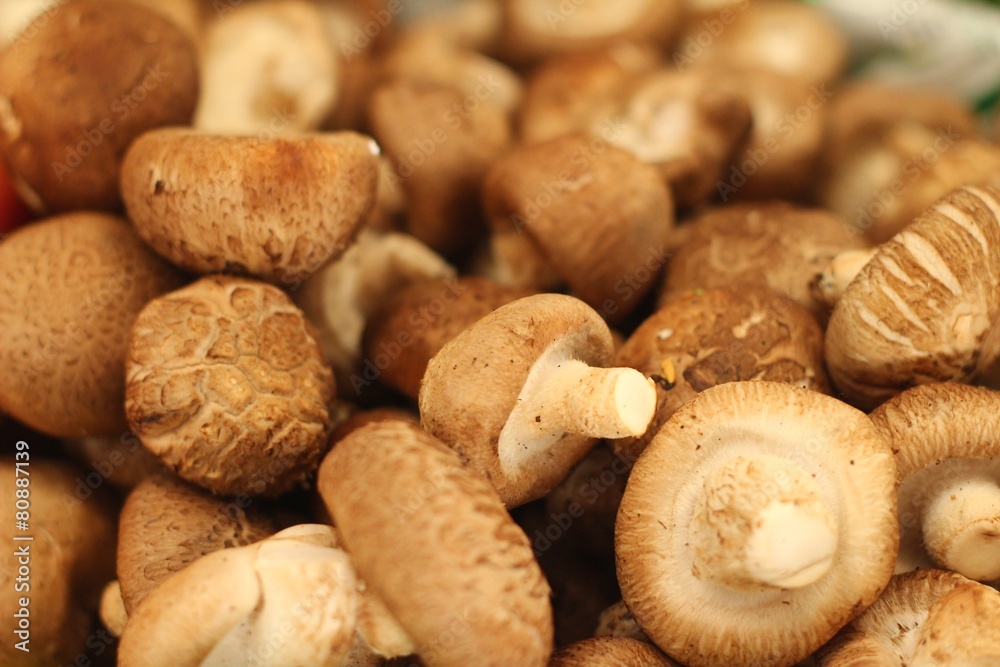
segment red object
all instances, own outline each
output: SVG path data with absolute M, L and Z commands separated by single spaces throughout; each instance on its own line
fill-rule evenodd
M 0 236 L 7 234 L 34 217 L 31 211 L 17 194 L 12 185 L 5 166 L 0 161 Z

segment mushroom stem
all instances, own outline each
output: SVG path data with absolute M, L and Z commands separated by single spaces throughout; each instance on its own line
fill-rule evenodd
M 526 385 L 516 410 L 511 416 L 520 419 L 522 431 L 541 435 L 552 432 L 577 434 L 595 438 L 618 438 L 642 435 L 652 418 L 656 403 L 656 392 L 652 381 L 636 370 L 629 368 L 594 368 L 581 361 L 567 360 L 561 362 L 540 382 L 533 387 Z
M 764 587 L 787 589 L 804 587 L 820 579 L 831 566 L 838 543 L 837 526 L 816 482 L 810 475 L 783 459 L 772 456 L 761 456 L 750 459 L 736 457 L 722 464 L 707 477 L 696 505 L 690 528 L 695 575 L 735 589 L 748 590 Z
M 924 541 L 928 552 L 935 561 L 943 567 L 979 581 L 989 581 L 1000 579 L 1000 487 L 994 479 L 984 476 L 972 478 L 964 477 L 951 480 L 940 488 L 928 505 L 924 516 L 923 529 Z
M 816 282 L 816 288 L 819 298 L 831 307 L 835 305 L 848 286 L 877 252 L 877 248 L 872 249 L 856 249 L 843 252 L 836 256 L 819 276 Z

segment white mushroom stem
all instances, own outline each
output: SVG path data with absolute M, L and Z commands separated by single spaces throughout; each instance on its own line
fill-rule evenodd
M 689 528 L 695 576 L 732 588 L 748 591 L 765 587 L 788 589 L 804 587 L 820 579 L 830 568 L 836 552 L 838 540 L 837 524 L 816 482 L 811 476 L 784 459 L 772 456 L 756 456 L 752 458 L 736 457 L 722 464 L 707 476 Z
M 936 489 L 937 493 L 930 501 L 924 514 L 923 531 L 925 545 L 929 554 L 940 565 L 975 580 L 988 581 L 1000 579 L 1000 486 L 994 478 L 984 476 L 954 478 Z
M 817 284 L 819 295 L 825 303 L 831 307 L 835 305 L 848 286 L 877 252 L 877 248 L 871 249 L 859 249 L 846 251 L 836 256 L 820 275 Z

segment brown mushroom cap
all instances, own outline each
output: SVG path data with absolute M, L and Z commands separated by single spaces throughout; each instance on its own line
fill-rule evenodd
M 191 42 L 179 28 L 159 14 L 132 3 L 79 1 L 57 5 L 32 27 L 33 36 L 6 50 L 0 59 L 0 149 L 22 196 L 35 210 L 60 211 L 86 209 L 114 210 L 120 203 L 118 180 L 122 157 L 129 144 L 142 133 L 155 127 L 190 123 L 198 93 L 197 55 Z
M 872 413 L 871 418 L 893 449 L 898 469 L 900 532 L 900 551 L 897 573 L 933 564 L 981 581 L 1000 580 L 1000 425 L 995 418 L 1000 411 L 1000 391 L 952 383 L 936 383 L 915 387 L 887 401 Z
M 582 641 L 563 648 L 554 653 L 547 667 L 676 667 L 677 663 L 671 660 L 649 643 L 622 637 L 599 637 Z
M 246 498 L 228 499 L 216 497 L 171 475 L 163 474 L 144 480 L 129 495 L 120 515 L 117 567 L 122 599 L 127 612 L 131 614 L 149 593 L 167 578 L 207 554 L 221 549 L 244 546 L 265 538 L 275 532 L 275 524 L 258 509 L 251 506 Z
M 0 463 L 0 492 L 7 501 L 0 504 L 1 536 L 5 545 L 0 561 L 0 631 L 5 636 L 0 645 L 0 663 L 14 667 L 46 667 L 71 664 L 79 654 L 91 651 L 93 616 L 98 607 L 102 588 L 114 575 L 114 562 L 108 555 L 115 541 L 115 505 L 100 490 L 84 501 L 75 496 L 77 479 L 84 473 L 73 465 L 40 458 L 33 442 L 26 449 L 5 438 L 5 449 L 12 455 Z M 29 488 L 28 530 L 16 530 L 16 522 L 24 518 L 17 506 L 16 491 Z M 16 615 L 26 606 L 28 627 L 24 628 Z M 27 653 L 15 647 L 16 643 L 26 640 Z M 18 480 L 30 480 L 30 487 L 18 484 Z M 30 466 L 23 456 L 14 456 L 28 452 Z M 26 630 L 26 635 L 16 635 L 15 630 Z M 21 598 L 27 598 L 27 605 L 21 604 Z M 18 541 L 26 536 L 34 539 Z
M 915 667 L 989 667 L 1000 664 L 1000 592 L 988 586 L 969 583 L 957 587 L 937 600 L 931 608 L 927 621 L 922 629 L 920 640 L 914 651 L 911 665 Z
M 696 15 L 678 40 L 673 62 L 679 67 L 691 66 L 696 67 L 735 66 L 749 70 L 769 70 L 795 79 L 805 86 L 820 86 L 834 82 L 842 73 L 848 61 L 848 45 L 844 35 L 826 13 L 818 7 L 790 0 L 770 0 L 766 2 L 745 2 L 723 9 L 715 18 L 724 24 L 717 36 L 708 31 L 705 17 Z M 698 38 L 705 32 L 711 39 Z
M 616 355 L 615 364 L 635 368 L 657 382 L 657 411 L 645 434 L 636 438 L 624 438 L 611 443 L 612 449 L 627 460 L 634 461 L 673 413 L 699 392 L 716 385 L 735 381 L 758 380 L 785 382 L 823 393 L 831 392 L 824 364 L 822 331 L 815 319 L 803 306 L 767 288 L 753 287 L 701 290 L 667 300 L 655 314 L 642 323 Z
M 1000 188 L 967 186 L 954 191 L 921 215 L 907 229 L 882 246 L 845 291 L 833 311 L 826 334 L 826 359 L 833 383 L 853 403 L 870 409 L 912 385 L 938 381 L 967 381 L 992 374 L 1000 356 L 1000 344 L 991 333 L 1000 314 Z
M 490 100 L 466 95 L 456 88 L 435 83 L 402 79 L 384 84 L 373 92 L 368 112 L 368 121 L 377 140 L 396 167 L 392 179 L 402 185 L 407 197 L 407 230 L 435 250 L 450 256 L 466 249 L 476 241 L 483 228 L 477 222 L 480 186 L 487 169 L 510 146 L 511 134 L 507 114 Z
M 830 397 L 784 383 L 738 382 L 708 388 L 675 412 L 637 462 L 630 477 L 615 527 L 617 568 L 624 601 L 648 636 L 671 657 L 691 667 L 714 665 L 789 665 L 808 656 L 875 599 L 891 577 L 897 546 L 895 467 L 889 448 L 869 419 L 862 413 Z
M 412 284 L 387 301 L 367 322 L 363 339 L 364 356 L 380 371 L 379 381 L 415 400 L 419 397 L 420 384 L 429 362 L 444 345 L 477 321 L 503 305 L 532 294 L 530 290 L 508 287 L 478 276 L 467 276 L 462 278 L 429 280 Z
M 127 432 L 117 436 L 99 436 L 63 442 L 63 448 L 67 455 L 89 471 L 83 481 L 87 487 L 95 488 L 106 482 L 123 493 L 127 493 L 144 480 L 163 471 L 164 467 L 156 457 L 143 447 L 141 441 L 134 434 Z
M 676 295 L 701 288 L 758 286 L 767 287 L 790 297 L 825 321 L 827 306 L 815 298 L 810 287 L 816 275 L 821 273 L 833 258 L 846 250 L 864 247 L 860 238 L 851 234 L 847 221 L 826 211 L 776 203 L 738 204 L 709 210 L 688 223 L 694 226 L 688 241 L 681 246 L 669 263 L 660 300 L 661 304 Z
M 596 0 L 584 3 L 564 3 L 559 0 L 510 0 L 504 3 L 504 26 L 500 47 L 505 59 L 521 64 L 560 54 L 590 50 L 623 40 L 646 41 L 657 44 L 667 44 L 679 29 L 684 8 L 679 0 Z
M 864 665 L 911 665 L 914 650 L 924 632 L 930 609 L 942 596 L 970 582 L 960 575 L 942 570 L 928 569 L 894 576 L 880 597 L 817 654 L 819 667 L 850 667 Z
M 0 364 L 6 371 L 0 375 L 0 409 L 36 429 L 62 438 L 125 432 L 123 369 L 132 322 L 147 301 L 181 285 L 182 276 L 148 249 L 123 219 L 96 213 L 72 213 L 23 227 L 0 244 Z
M 406 423 L 381 422 L 359 429 L 340 442 L 323 461 L 318 480 L 319 488 L 360 576 L 373 588 L 418 647 L 422 661 L 430 667 L 545 665 L 552 648 L 552 612 L 549 600 L 549 588 L 533 556 L 528 539 L 507 514 L 495 492 L 482 477 L 463 466 L 458 456 L 426 433 Z
M 753 120 L 751 108 L 744 95 L 717 85 L 718 71 L 713 69 L 696 70 L 661 69 L 628 83 L 594 106 L 587 130 L 593 135 L 631 152 L 643 161 L 657 166 L 679 207 L 688 208 L 704 201 L 716 193 L 722 183 L 721 179 L 736 154 L 750 135 Z
M 121 185 L 128 214 L 140 235 L 159 253 L 184 268 L 201 273 L 226 271 L 246 273 L 292 287 L 348 248 L 374 202 L 378 170 L 377 147 L 369 137 L 347 132 L 278 138 L 211 135 L 180 127 L 146 133 L 132 144 L 123 163 Z
M 326 447 L 331 426 L 330 407 L 335 391 L 332 373 L 326 365 L 312 328 L 285 293 L 272 286 L 246 279 L 213 275 L 149 303 L 135 321 L 126 370 L 126 410 L 132 430 L 153 453 L 182 477 L 219 494 L 279 495 L 302 482 L 314 472 Z
M 596 438 L 565 431 L 556 412 L 564 402 L 554 397 L 545 416 L 524 414 L 523 409 L 535 409 L 534 401 L 525 399 L 525 389 L 543 391 L 545 380 L 577 362 L 600 369 L 609 365 L 613 357 L 613 344 L 608 327 L 595 311 L 575 298 L 550 294 L 526 297 L 495 310 L 444 346 L 428 365 L 419 396 L 421 422 L 427 431 L 450 446 L 494 484 L 508 508 L 540 498 L 561 482 L 596 443 Z M 574 390 L 578 403 L 569 417 L 590 418 L 582 412 L 594 396 Z M 522 434 L 523 422 L 537 423 L 537 434 Z
M 597 50 L 575 53 L 546 60 L 532 73 L 527 81 L 523 102 L 518 112 L 519 137 L 523 144 L 541 143 L 577 131 L 586 131 L 594 102 L 613 93 L 617 88 L 638 77 L 654 70 L 662 63 L 662 55 L 650 45 L 627 42 L 620 42 Z
M 650 290 L 665 261 L 667 239 L 674 222 L 672 198 L 657 170 L 623 149 L 580 135 L 571 135 L 540 144 L 515 149 L 492 166 L 483 185 L 483 205 L 494 233 L 492 249 L 502 283 L 537 288 L 545 286 L 520 279 L 518 264 L 524 261 L 520 245 L 528 240 L 537 246 L 535 253 L 583 300 L 616 322 L 633 310 Z
M 357 584 L 349 557 L 338 547 L 331 527 L 299 524 L 253 545 L 219 551 L 205 556 L 163 582 L 130 617 L 120 642 L 118 657 L 120 667 L 197 667 L 207 664 L 249 665 L 264 660 L 272 664 L 339 667 L 353 645 L 358 601 Z

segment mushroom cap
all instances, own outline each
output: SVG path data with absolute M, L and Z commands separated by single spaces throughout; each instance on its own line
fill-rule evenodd
M 968 381 L 997 364 L 1000 346 L 991 334 L 1000 312 L 1000 187 L 968 186 L 955 190 L 921 215 L 904 231 L 882 246 L 847 288 L 832 312 L 826 334 L 826 358 L 833 384 L 854 404 L 870 409 L 911 386 L 937 381 Z
M 931 608 L 927 621 L 921 631 L 920 641 L 915 648 L 911 664 L 915 667 L 989 667 L 1000 663 L 1000 592 L 988 586 L 972 583 L 967 583 L 956 587 L 936 601 Z
M 120 206 L 119 172 L 125 150 L 138 135 L 157 127 L 190 123 L 199 91 L 196 49 L 186 35 L 169 19 L 134 3 L 83 1 L 58 4 L 32 25 L 33 34 L 0 55 L 0 149 L 24 200 L 38 211 L 113 210 Z
M 167 474 L 161 474 L 143 481 L 129 495 L 122 509 L 119 521 L 117 556 L 117 570 L 122 599 L 127 613 L 132 614 L 147 595 L 171 575 L 182 570 L 205 555 L 222 549 L 244 546 L 265 538 L 275 532 L 275 524 L 258 508 L 252 507 L 247 500 L 218 498 L 201 489 Z
M 546 261 L 583 301 L 601 310 L 613 321 L 619 321 L 636 307 L 652 287 L 665 261 L 667 240 L 674 221 L 673 200 L 656 167 L 644 163 L 628 151 L 576 134 L 513 150 L 492 166 L 483 184 L 483 205 L 495 235 L 526 234 L 537 246 Z M 520 260 L 519 253 L 504 257 L 501 246 L 494 243 L 493 250 L 497 263 L 514 268 Z
M 582 301 L 563 295 L 545 294 L 527 297 L 498 308 L 450 341 L 428 364 L 419 395 L 421 423 L 428 432 L 449 446 L 491 481 L 509 508 L 543 497 L 562 481 L 596 443 L 596 439 L 568 433 L 550 447 L 528 454 L 530 458 L 514 467 L 504 465 L 505 454 L 498 450 L 499 435 L 516 405 L 529 375 L 540 360 L 569 359 L 581 361 L 590 366 L 607 367 L 611 362 L 614 352 L 610 331 L 599 315 Z
M 630 40 L 664 45 L 670 42 L 680 28 L 685 4 L 679 0 L 601 0 L 578 4 L 565 4 L 558 0 L 510 0 L 503 3 L 504 19 L 500 50 L 506 60 L 519 64 L 525 64 L 549 57 L 572 52 L 584 52 L 624 40 Z
M 687 242 L 680 247 L 668 264 L 660 304 L 678 294 L 701 288 L 757 286 L 768 287 L 788 296 L 809 309 L 822 321 L 826 319 L 827 307 L 813 296 L 810 286 L 816 275 L 822 272 L 834 257 L 847 250 L 864 247 L 863 241 L 851 233 L 847 221 L 829 212 L 778 202 L 737 204 L 709 210 L 692 220 L 693 229 Z
M 614 93 L 615 89 L 659 67 L 663 60 L 658 50 L 647 44 L 626 41 L 613 44 L 600 49 L 569 54 L 548 59 L 539 65 L 527 79 L 524 98 L 518 113 L 519 139 L 526 145 L 547 141 L 573 132 L 586 130 L 594 102 Z
M 889 400 L 872 412 L 871 418 L 891 447 L 897 463 L 897 483 L 899 491 L 900 551 L 897 572 L 933 565 L 924 547 L 923 519 L 935 492 L 941 493 L 940 483 L 950 475 L 964 471 L 971 477 L 990 476 L 1000 485 L 1000 426 L 995 418 L 1000 411 L 1000 392 L 978 387 L 954 383 L 934 383 L 914 387 Z M 1000 510 L 995 516 L 995 522 L 1000 529 Z M 976 577 L 976 573 L 963 571 L 965 576 Z
M 931 609 L 935 602 L 950 592 L 971 582 L 960 575 L 942 570 L 928 569 L 893 576 L 880 598 L 847 626 L 817 654 L 819 667 L 849 667 L 857 665 L 911 665 L 914 650 L 922 635 Z
M 634 617 L 623 601 L 619 601 L 601 612 L 595 632 L 596 637 L 608 636 L 615 637 L 627 637 L 648 643 L 652 643 L 639 626 Z
M 738 381 L 706 389 L 674 413 L 636 463 L 628 482 L 616 524 L 616 561 L 624 601 L 650 639 L 673 658 L 692 667 L 724 664 L 785 666 L 807 657 L 876 598 L 891 578 L 897 547 L 895 468 L 889 448 L 866 415 L 833 398 L 784 383 Z M 836 522 L 839 536 L 830 569 L 814 583 L 798 588 L 764 588 L 740 590 L 713 582 L 695 569 L 690 525 L 706 476 L 741 458 L 757 459 L 777 458 L 812 478 Z
M 406 226 L 409 232 L 435 250 L 449 256 L 456 255 L 474 244 L 484 229 L 479 222 L 479 193 L 482 180 L 488 169 L 508 148 L 511 142 L 511 130 L 507 113 L 488 98 L 470 97 L 457 88 L 427 81 L 399 79 L 379 86 L 372 94 L 368 110 L 368 123 L 384 152 L 395 163 L 392 180 L 401 183 L 407 198 Z
M 597 637 L 578 642 L 560 649 L 553 654 L 547 667 L 677 667 L 677 663 L 669 659 L 651 644 L 634 639 L 621 637 Z
M 151 299 L 182 285 L 182 276 L 144 245 L 125 220 L 99 213 L 81 212 L 59 216 L 21 228 L 0 244 L 0 368 L 0 409 L 30 426 L 53 436 L 78 437 L 125 432 L 123 369 L 132 323 L 143 306 Z
M 428 364 L 444 345 L 480 319 L 503 305 L 532 294 L 531 290 L 505 286 L 483 277 L 467 276 L 459 278 L 428 280 L 412 284 L 398 292 L 381 307 L 367 322 L 363 338 L 364 355 L 380 370 L 379 381 L 415 400 L 419 397 L 420 385 Z
M 183 128 L 169 128 L 146 133 L 132 144 L 122 166 L 121 187 L 129 217 L 142 238 L 159 253 L 180 266 L 199 273 L 228 272 L 246 273 L 293 288 L 329 260 L 339 256 L 350 245 L 375 201 L 378 167 L 378 148 L 370 138 L 351 132 L 305 135 L 283 138 L 214 135 Z
M 104 588 L 101 595 L 99 610 L 99 616 L 102 623 L 113 637 L 120 637 L 128 620 L 128 616 L 123 603 L 119 581 L 117 579 L 109 582 Z
M 331 426 L 330 408 L 335 390 L 332 373 L 325 363 L 313 329 L 285 293 L 272 286 L 252 280 L 213 275 L 149 303 L 135 321 L 127 362 L 126 410 L 132 429 L 144 445 L 180 476 L 219 494 L 281 495 L 313 474 L 326 447 Z
M 673 413 L 699 392 L 716 385 L 736 381 L 759 380 L 785 382 L 823 393 L 830 393 L 823 355 L 823 333 L 812 314 L 798 303 L 767 288 L 753 287 L 710 289 L 677 296 L 662 303 L 660 309 L 640 325 L 616 355 L 615 365 L 634 368 L 657 381 L 657 410 L 645 434 L 636 438 L 624 438 L 609 443 L 612 449 L 628 460 L 634 461 Z
M 548 586 L 536 562 L 527 537 L 510 518 L 492 487 L 480 476 L 463 465 L 458 455 L 423 431 L 407 423 L 386 421 L 365 426 L 345 438 L 330 452 L 321 467 L 317 485 L 361 577 L 374 590 L 417 645 L 422 661 L 430 667 L 545 665 L 552 648 L 552 614 Z
M 88 474 L 87 485 L 94 486 L 89 481 L 95 473 L 101 478 L 101 484 L 105 481 L 121 492 L 128 493 L 145 479 L 163 471 L 164 467 L 155 456 L 143 447 L 139 438 L 127 431 L 118 437 L 106 436 L 99 436 L 63 442 L 63 448 L 67 455 L 93 471 Z
M 0 492 L 7 501 L 0 504 L 0 537 L 6 546 L 0 558 L 0 629 L 6 640 L 0 643 L 0 664 L 16 667 L 45 667 L 71 664 L 77 655 L 93 649 L 87 643 L 92 636 L 94 612 L 98 609 L 102 588 L 114 575 L 113 558 L 108 557 L 109 546 L 115 542 L 115 503 L 100 489 L 84 499 L 77 495 L 78 482 L 83 473 L 79 468 L 66 462 L 42 459 L 35 442 L 29 443 L 30 465 L 26 468 L 21 457 L 15 458 L 15 443 L 5 437 L 5 447 L 10 455 L 0 462 Z M 14 633 L 20 622 L 14 615 L 21 607 L 20 598 L 28 598 L 30 654 L 15 648 L 15 642 L 22 641 Z M 16 491 L 25 488 L 16 484 L 21 479 L 30 480 L 29 531 L 16 530 L 15 520 L 20 520 Z M 28 577 L 29 590 L 19 590 L 18 583 L 25 583 L 18 569 L 26 564 L 30 570 Z M 28 564 L 18 550 L 28 547 Z M 14 541 L 25 536 L 33 537 L 32 541 Z
M 358 598 L 357 585 L 348 555 L 338 548 L 330 526 L 303 525 L 291 528 L 255 544 L 208 554 L 163 582 L 130 617 L 119 645 L 118 664 L 122 667 L 196 667 L 206 664 L 250 664 L 265 654 L 268 664 L 286 666 L 338 667 L 353 645 Z

